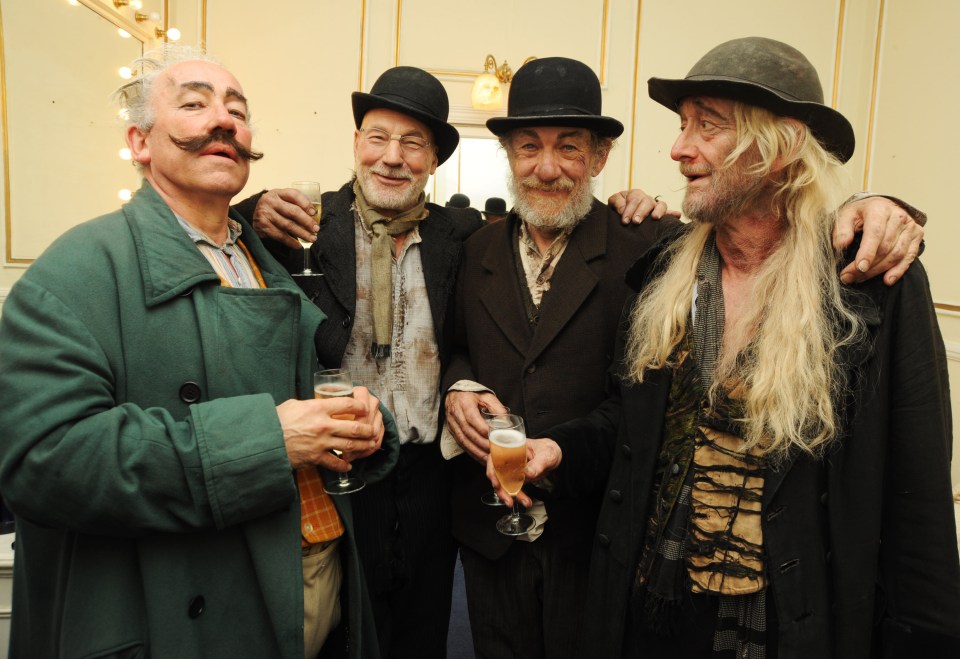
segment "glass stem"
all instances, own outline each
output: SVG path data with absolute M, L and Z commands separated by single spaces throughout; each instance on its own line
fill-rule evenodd
M 515 526 L 519 526 L 520 519 L 519 504 L 515 496 L 513 500 L 513 505 L 511 519 L 511 523 Z
M 302 251 L 303 251 L 303 273 L 311 273 L 310 248 L 305 246 Z

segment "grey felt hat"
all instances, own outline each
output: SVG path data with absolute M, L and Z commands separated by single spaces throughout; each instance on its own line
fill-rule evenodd
M 459 132 L 447 122 L 449 111 L 449 100 L 445 89 L 440 81 L 426 71 L 415 67 L 401 66 L 386 70 L 374 83 L 369 93 L 355 92 L 351 95 L 356 127 L 360 128 L 365 114 L 371 109 L 382 108 L 393 110 L 410 116 L 426 124 L 432 130 L 438 153 L 438 164 L 443 164 L 455 150 L 459 141 Z
M 795 118 L 808 125 L 822 145 L 845 163 L 852 156 L 855 146 L 855 138 L 852 126 L 844 116 L 824 103 L 823 90 L 816 70 L 806 57 L 796 49 L 782 42 L 760 37 L 748 37 L 728 41 L 713 48 L 696 63 L 684 79 L 649 78 L 648 89 L 650 98 L 676 112 L 682 99 L 691 96 L 706 96 L 732 99 L 767 109 L 776 114 Z

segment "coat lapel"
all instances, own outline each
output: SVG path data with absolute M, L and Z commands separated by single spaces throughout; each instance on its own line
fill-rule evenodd
M 422 267 L 438 345 L 441 343 L 441 329 L 445 321 L 446 305 L 457 274 L 455 267 L 459 261 L 461 249 L 461 241 L 454 240 L 450 226 L 434 206 L 430 211 L 430 215 L 420 225 L 419 229 L 421 240 L 419 247 Z
M 356 305 L 356 269 L 355 236 L 356 226 L 352 207 L 354 198 L 351 181 L 335 193 L 323 195 L 323 202 L 319 233 L 317 240 L 311 248 L 332 293 L 350 316 L 355 315 Z
M 525 352 L 530 341 L 531 330 L 522 296 L 521 284 L 515 265 L 512 241 L 517 240 L 519 218 L 512 212 L 501 224 L 502 231 L 495 235 L 488 245 L 481 262 L 487 275 L 478 288 L 478 297 L 495 325 L 499 328 L 518 352 Z
M 607 227 L 604 216 L 605 207 L 594 199 L 592 210 L 573 232 L 551 280 L 550 290 L 542 298 L 540 318 L 527 354 L 525 365 L 534 362 L 564 328 L 598 284 L 598 277 L 588 265 L 591 261 L 606 254 Z

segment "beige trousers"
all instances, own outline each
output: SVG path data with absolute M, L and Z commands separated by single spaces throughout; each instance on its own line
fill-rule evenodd
M 338 550 L 339 540 L 334 540 L 320 551 L 304 556 L 302 560 L 304 589 L 304 643 L 305 659 L 315 659 L 322 647 L 330 631 L 339 624 L 341 616 L 339 594 L 342 581 L 342 573 Z

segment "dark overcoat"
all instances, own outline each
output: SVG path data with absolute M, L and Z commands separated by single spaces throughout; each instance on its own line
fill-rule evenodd
M 849 298 L 868 327 L 869 340 L 844 354 L 844 363 L 849 365 L 852 387 L 846 396 L 841 435 L 825 459 L 797 455 L 767 475 L 762 502 L 762 524 L 771 597 L 777 611 L 779 659 L 935 658 L 960 656 L 960 569 L 950 481 L 952 433 L 945 353 L 923 267 L 918 261 L 894 287 L 886 288 L 878 277 L 849 291 Z M 592 415 L 548 431 L 564 451 L 557 484 L 563 494 L 576 497 L 602 491 L 603 505 L 594 539 L 584 638 L 585 656 L 622 657 L 629 598 L 646 529 L 654 475 L 671 465 L 657 462 L 670 385 L 669 372 L 659 370 L 639 385 L 618 383 L 616 394 Z M 648 254 L 629 275 L 630 283 L 639 289 L 654 257 Z M 621 333 L 617 353 L 622 355 L 625 336 Z
M 455 352 L 443 377 L 443 389 L 462 379 L 474 380 L 493 390 L 505 405 L 525 419 L 527 435 L 534 438 L 553 425 L 587 414 L 605 399 L 605 375 L 614 355 L 614 343 L 620 313 L 629 290 L 624 281 L 625 270 L 664 233 L 678 225 L 676 220 L 646 221 L 638 226 L 624 226 L 618 214 L 595 199 L 590 212 L 576 227 L 554 273 L 549 290 L 543 297 L 537 327 L 530 324 L 523 296 L 528 294 L 518 272 L 515 253 L 519 218 L 514 212 L 501 222 L 484 227 L 467 241 L 455 298 Z M 465 454 L 452 459 L 454 532 L 459 541 L 492 560 L 504 555 L 514 540 L 496 531 L 495 524 L 503 510 L 481 504 L 480 497 L 491 489 L 482 466 Z M 548 492 L 529 490 L 545 501 L 548 517 L 545 533 L 553 534 L 566 558 L 587 562 L 600 502 L 598 492 L 580 498 L 555 500 Z

